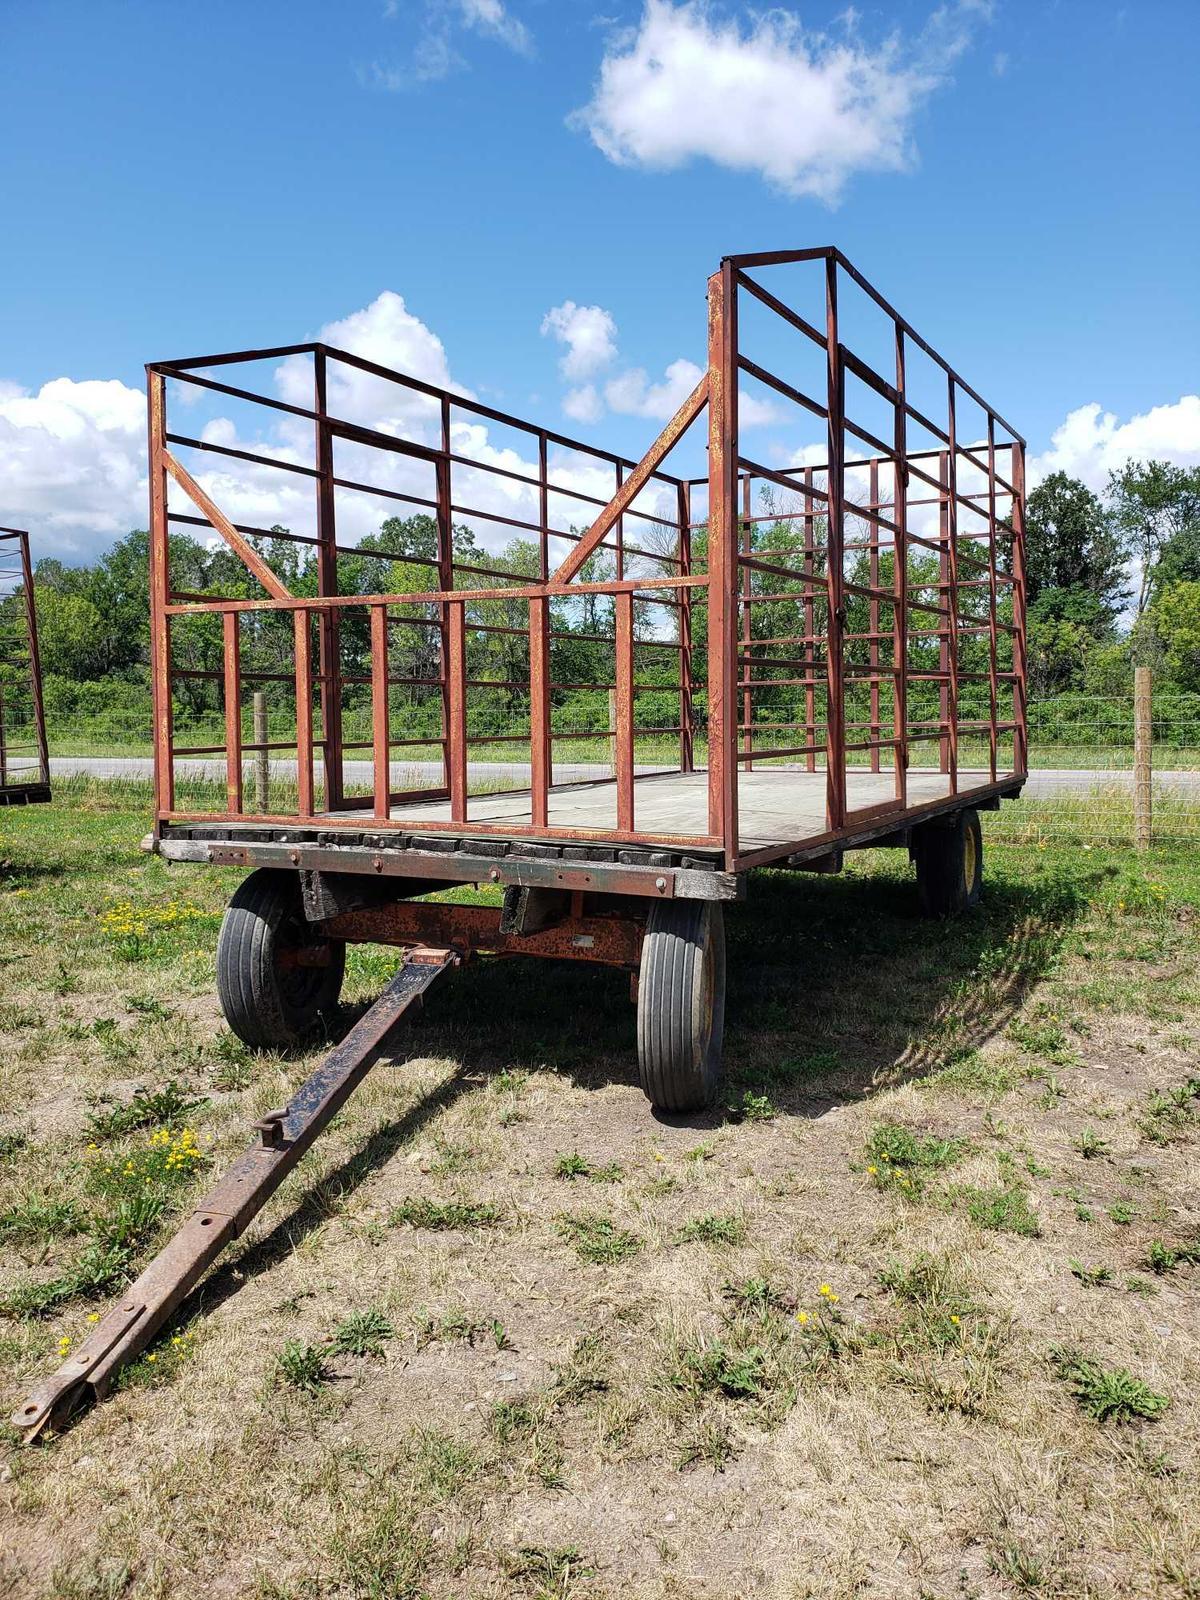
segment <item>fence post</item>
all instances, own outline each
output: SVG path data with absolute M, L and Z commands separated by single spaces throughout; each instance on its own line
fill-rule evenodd
M 263 815 L 269 812 L 269 752 L 265 747 L 268 741 L 268 727 L 265 691 L 253 691 L 252 701 L 253 713 L 253 741 L 257 747 L 255 751 L 255 802 L 257 811 Z
M 1150 667 L 1138 666 L 1134 673 L 1134 813 L 1135 849 L 1146 850 L 1152 843 L 1152 714 L 1151 671 Z

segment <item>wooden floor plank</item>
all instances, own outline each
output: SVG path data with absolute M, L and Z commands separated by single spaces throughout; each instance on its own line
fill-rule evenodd
M 797 846 L 825 832 L 825 773 L 761 768 L 738 775 L 739 845 L 745 853 L 791 842 Z M 707 772 L 645 774 L 635 780 L 635 826 L 639 833 L 698 837 L 707 831 Z M 616 783 L 610 779 L 551 788 L 549 798 L 548 826 L 562 829 L 616 829 Z M 494 825 L 498 837 L 514 826 L 531 825 L 531 803 L 528 789 L 509 793 L 468 797 L 468 821 Z M 895 797 L 893 773 L 850 768 L 846 774 L 849 811 L 886 803 Z M 449 803 L 414 801 L 392 807 L 391 820 L 405 826 L 451 821 Z M 927 803 L 949 795 L 949 778 L 941 772 L 911 769 L 907 779 L 911 805 Z M 988 772 L 960 771 L 960 792 L 987 787 L 991 781 Z

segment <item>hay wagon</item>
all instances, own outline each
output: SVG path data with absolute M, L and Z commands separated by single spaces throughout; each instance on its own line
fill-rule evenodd
M 1025 775 L 1024 440 L 834 248 L 730 256 L 708 280 L 707 368 L 638 462 L 321 342 L 163 362 L 148 367 L 156 812 L 151 847 L 169 859 L 249 868 L 226 913 L 217 950 L 219 996 L 230 1026 L 249 1044 L 286 1049 L 311 1033 L 337 1004 L 347 942 L 377 941 L 405 952 L 396 978 L 287 1105 L 256 1124 L 259 1137 L 73 1358 L 13 1418 L 31 1436 L 142 1349 L 228 1239 L 238 1235 L 370 1068 L 406 1009 L 440 976 L 479 954 L 606 963 L 631 973 L 641 1085 L 660 1112 L 692 1113 L 714 1096 L 724 1033 L 725 911 L 750 891 L 753 868 L 838 871 L 848 849 L 907 848 L 925 912 L 950 916 L 976 901 L 983 871 L 979 813 L 1019 794 Z M 191 588 L 195 530 L 222 543 L 223 590 Z M 502 905 L 457 904 L 438 893 L 464 883 L 496 886 Z M 296 510 L 286 529 L 255 523 L 253 507 L 283 499 Z
M 976 898 L 982 863 L 977 812 L 1019 792 L 1025 769 L 1022 440 L 833 249 L 729 257 L 709 282 L 708 370 L 638 463 L 321 344 L 161 363 L 150 368 L 157 847 L 164 856 L 254 869 L 232 903 L 218 948 L 220 997 L 231 1027 L 251 1045 L 289 1046 L 335 1006 L 347 940 L 614 963 L 636 975 L 641 1084 L 660 1109 L 692 1111 L 711 1098 L 721 1051 L 724 905 L 741 897 L 754 867 L 836 870 L 846 850 L 887 844 L 911 850 L 925 908 L 948 914 Z M 285 535 L 313 552 L 314 594 L 295 594 L 253 545 L 261 530 L 228 516 L 196 476 L 203 458 L 299 483 L 309 525 Z M 338 577 L 355 552 L 338 529 L 365 505 L 419 512 L 429 520 L 429 548 L 370 555 L 376 574 L 402 554 L 408 592 L 342 592 Z M 172 431 L 167 389 L 232 401 L 312 434 L 307 460 Z M 224 746 L 180 742 L 173 723 L 182 676 L 174 635 L 208 623 L 221 663 L 208 669 L 224 704 Z M 257 592 L 246 598 L 180 593 L 170 573 L 170 529 L 198 524 L 223 536 Z M 738 411 L 769 411 L 775 428 L 817 435 L 802 465 L 761 463 Z M 593 741 L 602 763 L 559 758 L 580 737 L 556 715 L 561 702 L 606 691 L 612 720 Z M 527 538 L 524 574 L 455 545 L 460 526 Z M 250 794 L 247 761 L 285 751 L 295 771 L 287 808 Z M 292 724 L 267 741 L 246 728 L 248 690 L 269 684 L 294 706 Z M 247 639 L 267 617 L 285 625 L 295 658 L 282 676 L 246 660 Z M 179 798 L 177 763 L 223 756 L 225 784 L 206 809 Z M 424 897 L 459 882 L 503 887 L 503 909 L 456 908 Z M 577 682 L 569 649 L 586 637 L 598 644 L 610 678 Z M 669 470 L 693 439 L 708 446 L 703 475 Z M 240 374 L 270 362 L 275 393 L 248 387 Z M 405 428 L 343 414 L 355 400 Z M 484 714 L 501 690 L 511 718 L 499 727 Z M 876 364 L 848 346 L 852 326 Z

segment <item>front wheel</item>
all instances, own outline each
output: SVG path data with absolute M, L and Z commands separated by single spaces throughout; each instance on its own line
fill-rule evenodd
M 960 914 L 977 903 L 981 893 L 983 853 L 979 814 L 974 808 L 964 808 L 950 819 L 926 824 L 915 830 L 912 837 L 912 855 L 916 866 L 918 887 L 922 909 L 928 916 L 944 918 Z
M 235 1034 L 250 1047 L 283 1050 L 301 1043 L 335 1010 L 344 977 L 345 945 L 322 938 L 305 919 L 298 873 L 258 868 L 245 879 L 234 894 L 222 922 L 217 949 L 217 990 L 224 1017 Z
M 672 1113 L 696 1112 L 712 1102 L 720 1079 L 724 1021 L 725 985 L 725 944 L 722 907 L 718 903 L 702 901 L 665 901 L 652 904 L 642 949 L 638 994 L 638 1053 L 641 1088 L 656 1109 Z

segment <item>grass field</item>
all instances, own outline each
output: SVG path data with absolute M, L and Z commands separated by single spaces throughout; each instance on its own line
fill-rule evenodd
M 1200 1304 L 1200 855 L 1064 847 L 1044 839 L 989 849 L 984 904 L 952 926 L 920 922 L 903 857 L 864 853 L 833 879 L 763 872 L 729 916 L 728 1090 L 717 1111 L 689 1122 L 656 1121 L 636 1085 L 628 983 L 600 969 L 481 963 L 446 982 L 262 1215 L 114 1394 L 59 1437 L 25 1450 L 5 1431 L 0 1468 L 0 1596 L 88 1600 L 253 1596 L 260 1600 L 498 1600 L 921 1597 L 1198 1597 Z M 92 785 L 60 805 L 0 814 L 0 1363 L 5 1412 L 76 1343 L 111 1296 L 316 1059 L 251 1056 L 224 1029 L 214 999 L 213 954 L 222 905 L 238 875 L 141 856 L 146 813 Z M 349 960 L 346 1019 L 381 987 L 395 957 L 361 948 Z

